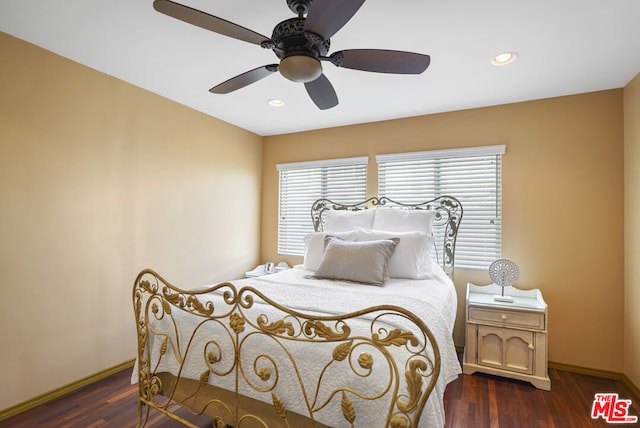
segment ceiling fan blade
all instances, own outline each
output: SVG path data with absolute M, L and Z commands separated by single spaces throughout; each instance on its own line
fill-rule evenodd
M 246 72 L 232 78 L 208 90 L 212 93 L 221 94 L 226 94 L 242 88 L 258 81 L 278 70 L 278 64 L 272 64 L 270 65 L 262 66 Z
M 366 0 L 343 0 L 339 1 L 331 0 L 313 0 L 306 18 L 304 29 L 306 31 L 312 32 L 321 36 L 326 40 L 330 38 L 349 21 Z
M 315 80 L 304 84 L 309 95 L 318 108 L 322 110 L 329 109 L 338 105 L 338 99 L 334 88 L 326 76 L 323 74 Z
M 264 41 L 270 40 L 269 38 L 239 25 L 196 9 L 168 0 L 155 0 L 153 6 L 156 11 L 199 27 L 239 40 L 259 45 Z
M 331 55 L 329 59 L 334 65 L 341 67 L 365 71 L 385 73 L 406 74 L 419 74 L 425 71 L 428 67 L 430 63 L 430 56 L 422 54 L 409 52 L 390 50 L 368 49 L 353 49 L 340 51 Z

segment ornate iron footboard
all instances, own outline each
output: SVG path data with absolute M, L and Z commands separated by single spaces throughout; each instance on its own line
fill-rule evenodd
M 194 414 L 206 414 L 213 418 L 215 427 L 288 427 L 311 426 L 324 427 L 321 416 L 329 412 L 340 417 L 344 426 L 358 426 L 372 408 L 384 409 L 375 418 L 384 427 L 417 427 L 423 409 L 440 373 L 440 352 L 430 329 L 413 314 L 400 307 L 379 306 L 340 316 L 326 316 L 296 312 L 280 305 L 252 287 L 236 288 L 233 284 L 223 283 L 203 291 L 187 292 L 173 286 L 151 270 L 143 270 L 134 282 L 133 297 L 138 339 L 139 427 L 148 423 L 150 409 L 155 409 L 189 426 L 195 426 L 175 414 L 176 409 L 184 407 Z M 286 391 L 282 383 L 296 383 Z M 190 373 L 195 365 L 197 374 Z M 211 293 L 219 296 L 211 300 Z

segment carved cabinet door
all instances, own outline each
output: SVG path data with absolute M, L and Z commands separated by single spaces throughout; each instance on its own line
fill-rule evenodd
M 477 348 L 477 364 L 521 373 L 533 374 L 534 336 L 533 332 L 510 329 L 491 326 L 480 325 L 478 327 Z

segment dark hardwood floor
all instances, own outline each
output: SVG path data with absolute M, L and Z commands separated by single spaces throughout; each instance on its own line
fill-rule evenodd
M 590 414 L 595 392 L 617 392 L 621 399 L 631 399 L 633 404 L 629 414 L 638 416 L 640 407 L 638 400 L 622 382 L 550 369 L 549 373 L 552 383 L 551 392 L 539 390 L 526 383 L 479 374 L 461 376 L 448 386 L 445 396 L 446 427 L 475 427 L 531 428 L 538 427 L 575 428 L 613 426 L 600 419 L 592 421 Z M 0 427 L 80 427 L 85 428 L 108 427 L 134 427 L 137 419 L 137 386 L 130 384 L 130 370 L 125 370 L 68 395 L 1 422 Z M 156 412 L 152 412 L 148 427 L 165 428 L 183 426 Z M 619 426 L 629 426 L 625 424 L 615 424 Z
M 465 427 L 550 428 L 567 428 L 600 427 L 613 426 L 602 419 L 592 420 L 591 411 L 595 393 L 618 393 L 620 399 L 629 399 L 633 402 L 628 415 L 639 415 L 640 403 L 623 382 L 558 370 L 550 369 L 551 391 L 538 390 L 527 383 L 477 373 L 473 375 L 460 375 L 458 379 L 449 385 L 445 394 L 446 427 L 455 428 Z M 616 426 L 640 426 L 639 424 L 612 424 Z

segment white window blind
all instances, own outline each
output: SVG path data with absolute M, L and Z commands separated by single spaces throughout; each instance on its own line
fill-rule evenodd
M 279 210 L 278 233 L 278 253 L 289 255 L 304 255 L 304 236 L 313 231 L 311 216 L 311 206 L 317 199 L 325 198 L 342 203 L 358 203 L 366 200 L 366 172 L 368 157 L 361 157 L 281 164 L 276 165 L 279 172 Z
M 460 149 L 381 155 L 376 156 L 379 170 L 379 194 L 403 203 L 418 203 L 443 195 L 453 196 L 460 200 L 464 211 L 456 245 L 456 267 L 486 269 L 492 261 L 501 257 L 501 156 L 505 151 L 505 145 Z M 442 237 L 436 237 L 436 242 L 442 242 Z

